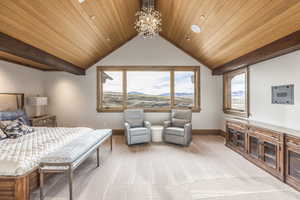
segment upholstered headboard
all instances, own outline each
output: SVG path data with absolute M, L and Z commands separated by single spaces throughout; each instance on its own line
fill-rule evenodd
M 19 109 L 23 109 L 24 107 L 24 94 L 20 93 L 0 93 L 0 111 L 13 111 Z

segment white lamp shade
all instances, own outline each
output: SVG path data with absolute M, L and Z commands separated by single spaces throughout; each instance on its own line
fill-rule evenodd
M 28 103 L 29 105 L 38 106 L 44 106 L 48 105 L 48 97 L 29 97 L 28 99 Z

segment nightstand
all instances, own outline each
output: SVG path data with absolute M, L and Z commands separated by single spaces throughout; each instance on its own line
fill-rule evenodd
M 52 115 L 43 115 L 45 116 L 37 117 L 33 117 L 29 119 L 32 126 L 37 127 L 57 127 L 57 125 L 56 116 Z

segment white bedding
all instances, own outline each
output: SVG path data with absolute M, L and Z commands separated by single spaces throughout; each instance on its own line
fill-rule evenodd
M 93 129 L 87 128 L 53 128 L 35 127 L 35 132 L 29 134 L 16 139 L 6 139 L 0 141 L 0 176 L 16 176 L 23 175 L 27 173 L 36 168 L 39 164 L 39 162 L 43 156 L 59 148 L 68 143 L 74 139 L 82 135 L 93 131 Z

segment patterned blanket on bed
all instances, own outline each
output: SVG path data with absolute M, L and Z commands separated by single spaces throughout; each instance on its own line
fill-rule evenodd
M 16 139 L 6 139 L 0 141 L 0 176 L 16 176 L 23 175 L 37 167 L 42 157 L 47 154 L 54 151 L 78 137 L 84 134 L 87 134 L 94 130 L 89 128 L 56 128 L 34 127 L 35 132 L 23 136 Z

